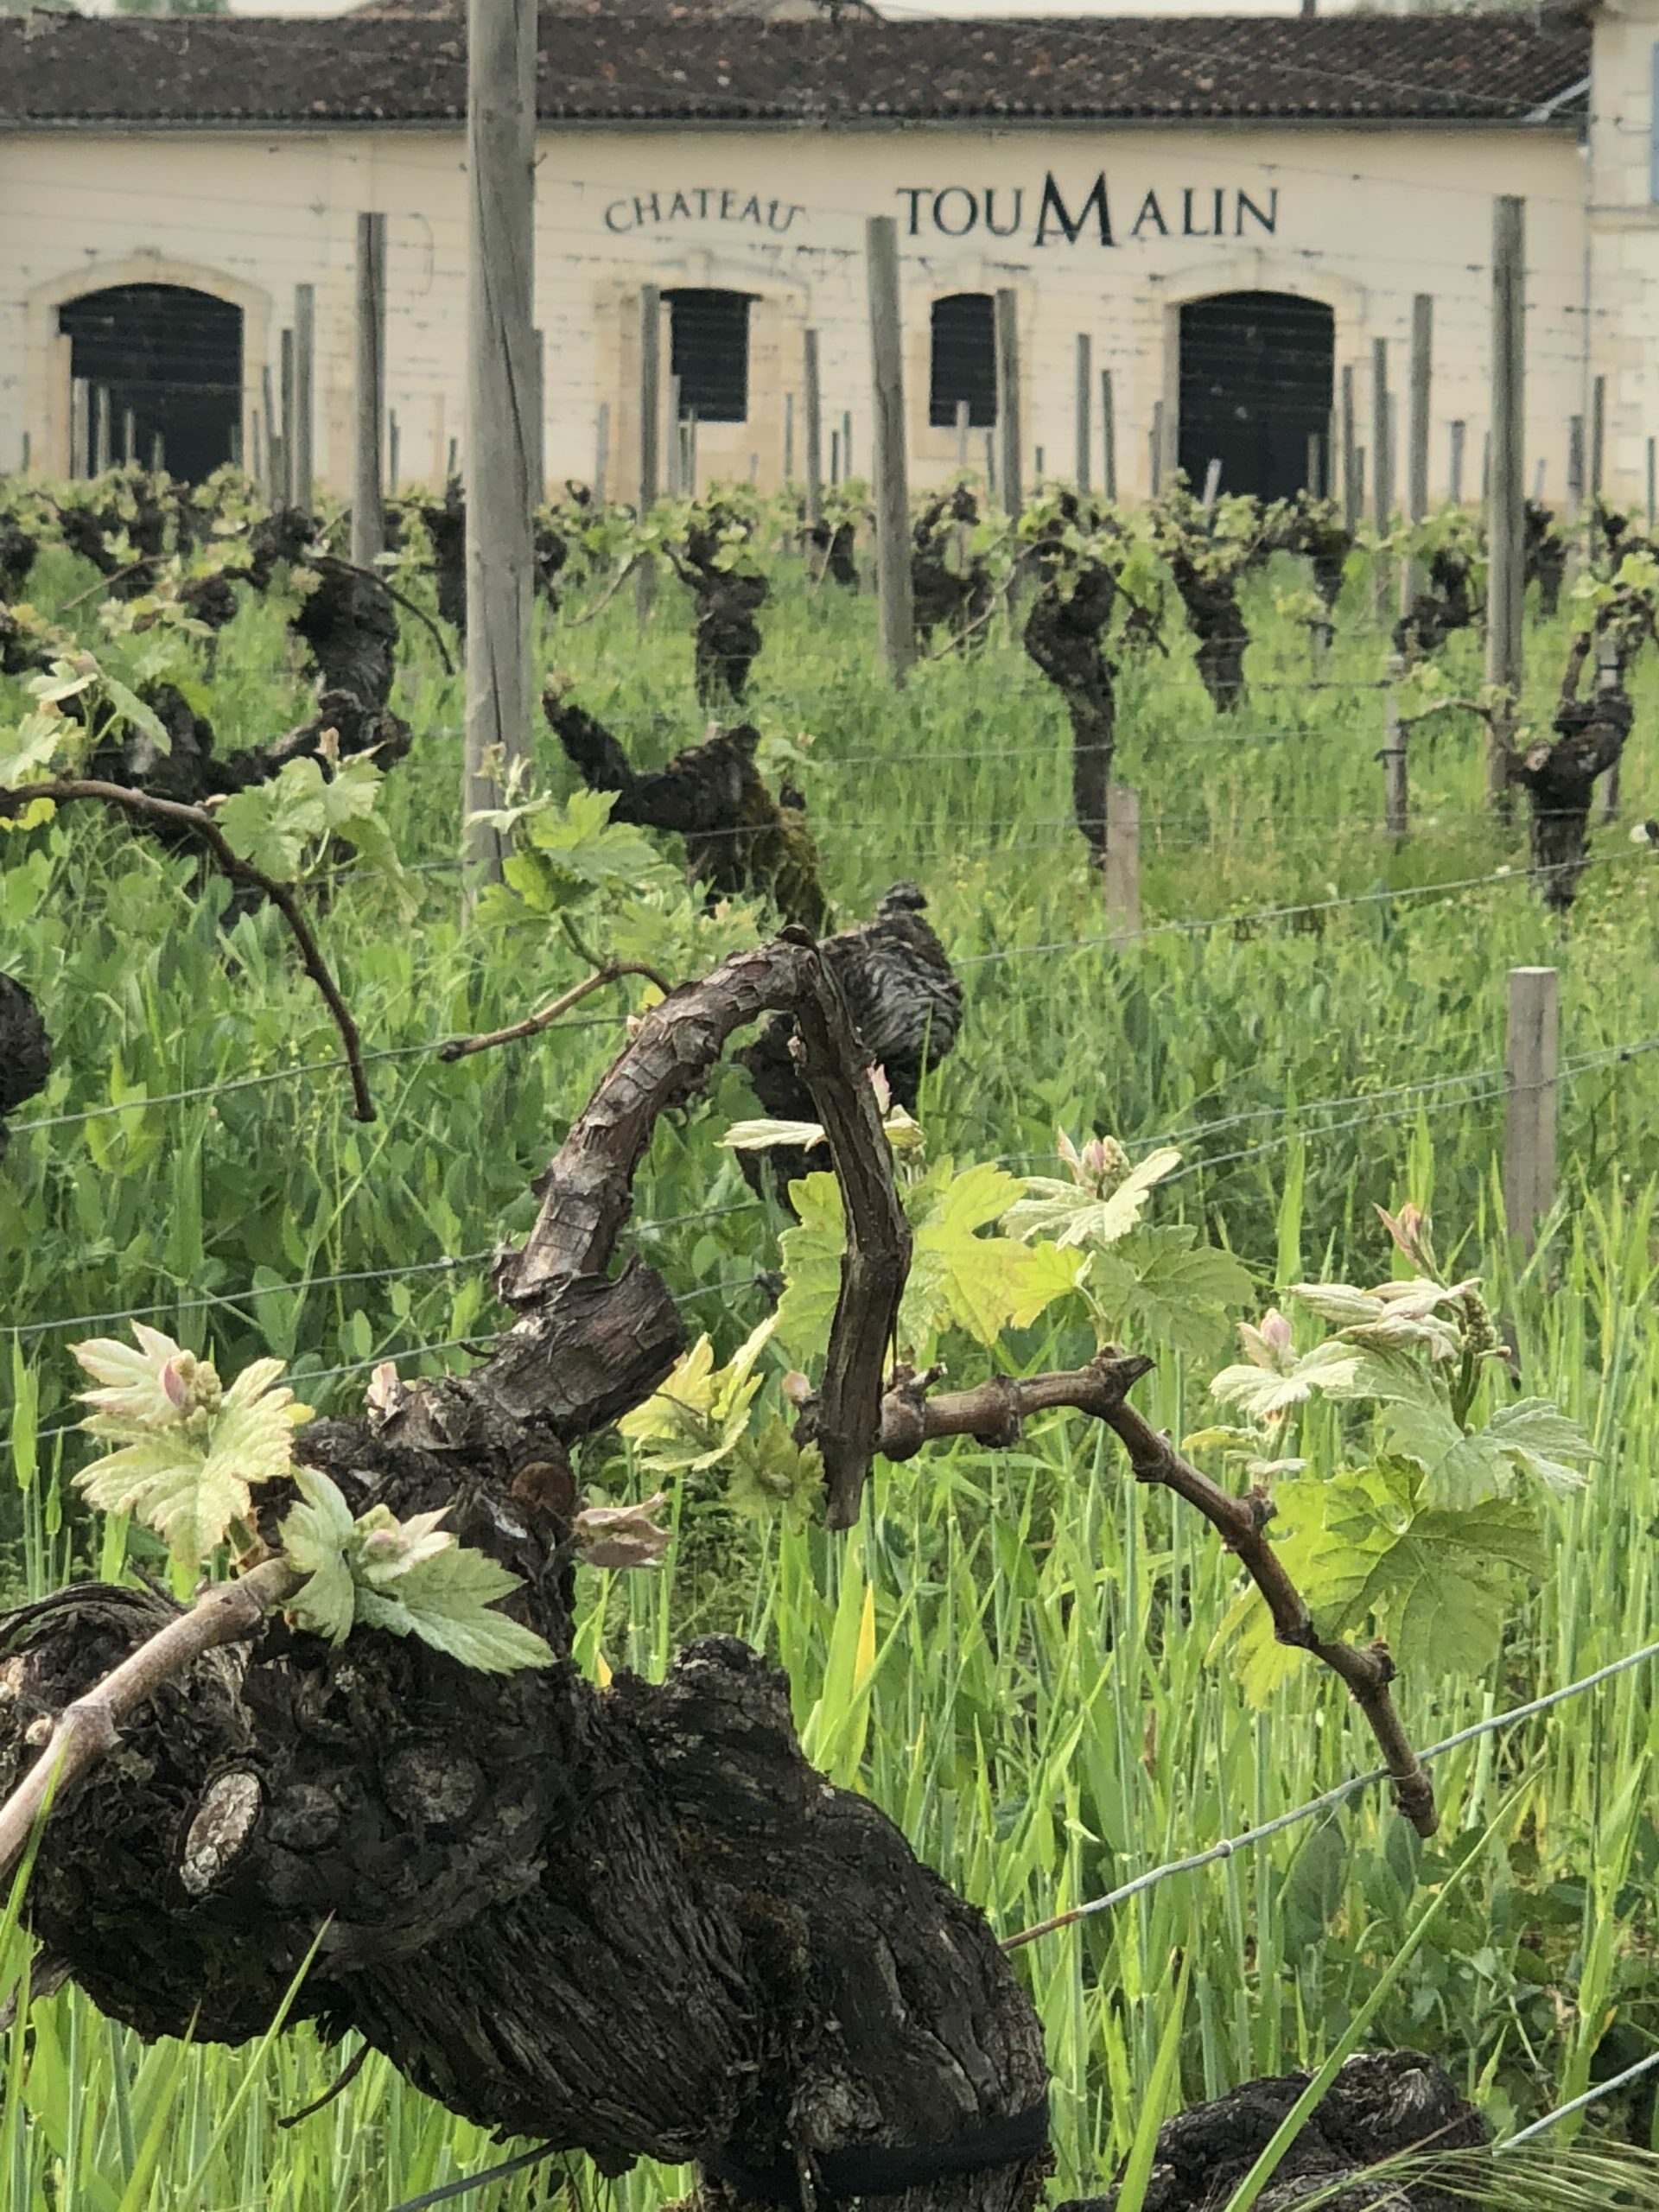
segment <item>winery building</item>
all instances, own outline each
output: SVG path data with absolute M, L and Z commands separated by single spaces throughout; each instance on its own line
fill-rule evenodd
M 1279 493 L 1306 480 L 1351 372 L 1359 442 L 1371 443 L 1376 340 L 1403 417 L 1414 297 L 1433 299 L 1432 490 L 1476 492 L 1487 422 L 1493 198 L 1526 200 L 1527 473 L 1564 490 L 1571 424 L 1604 380 L 1603 480 L 1617 497 L 1641 500 L 1659 408 L 1659 0 L 1618 0 L 1574 13 L 945 21 L 620 2 L 541 16 L 536 279 L 549 480 L 593 477 L 603 418 L 610 490 L 626 495 L 638 471 L 641 287 L 659 286 L 681 412 L 696 414 L 698 474 L 780 480 L 792 435 L 798 474 L 804 334 L 819 333 L 824 424 L 859 474 L 870 459 L 865 218 L 898 218 L 912 476 L 925 484 L 956 467 L 963 402 L 976 460 L 995 410 L 992 297 L 1016 296 L 1027 468 L 1071 469 L 1079 334 L 1110 378 L 1119 490 L 1143 494 L 1155 467 L 1221 466 L 1226 487 Z M 0 467 L 66 473 L 78 461 L 74 382 L 109 388 L 118 454 L 128 415 L 141 454 L 159 432 L 171 466 L 197 474 L 261 437 L 298 284 L 315 288 L 317 475 L 343 491 L 351 479 L 356 214 L 385 213 L 388 267 L 387 391 L 403 481 L 440 476 L 461 432 L 466 222 L 464 10 L 367 9 L 326 19 L 0 17 Z

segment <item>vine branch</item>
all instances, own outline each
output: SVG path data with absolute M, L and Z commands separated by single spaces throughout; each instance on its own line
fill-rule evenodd
M 898 1371 L 882 1402 L 877 1448 L 888 1459 L 908 1459 L 933 1438 L 965 1434 L 990 1448 L 1007 1448 L 1017 1441 L 1024 1419 L 1036 1412 L 1067 1406 L 1101 1420 L 1123 1443 L 1135 1480 L 1168 1488 L 1202 1514 L 1243 1565 L 1269 1608 L 1278 1643 L 1308 1651 L 1344 1681 L 1376 1738 L 1394 1785 L 1396 1805 L 1422 1836 L 1433 1835 L 1439 1825 L 1431 1782 L 1405 1734 L 1389 1690 L 1396 1671 L 1387 1645 L 1379 1640 L 1364 1646 L 1319 1638 L 1308 1607 L 1265 1534 L 1274 1507 L 1263 1491 L 1235 1497 L 1188 1463 L 1128 1400 L 1128 1390 L 1155 1366 L 1152 1360 L 1109 1345 L 1086 1368 L 1020 1380 L 995 1376 L 966 1391 L 929 1396 L 929 1386 L 938 1372 Z
M 92 779 L 60 779 L 0 791 L 0 816 L 17 813 L 39 798 L 60 804 L 88 800 L 115 806 L 133 816 L 181 829 L 200 841 L 230 880 L 255 887 L 279 910 L 294 938 L 304 968 L 320 992 L 340 1034 L 353 1092 L 355 1117 L 365 1123 L 377 1119 L 368 1087 L 358 1028 L 324 958 L 311 925 L 291 886 L 278 881 L 236 853 L 205 809 L 156 797 L 139 789 Z
M 438 1058 L 446 1063 L 539 1033 L 596 991 L 624 977 L 635 975 L 651 981 L 665 996 L 670 987 L 655 969 L 643 963 L 626 961 L 607 962 L 538 1011 L 516 1023 L 489 1033 L 481 1033 L 450 1040 L 440 1048 Z
M 0 1808 L 0 1882 L 6 1880 L 25 1850 L 36 1822 L 60 1807 L 71 1785 L 117 1745 L 119 1726 L 168 1682 L 180 1676 L 202 1653 L 251 1637 L 270 1613 L 294 1594 L 305 1578 L 282 1558 L 266 1560 L 237 1581 L 209 1586 L 188 1611 L 168 1622 L 94 1687 L 63 1708 L 36 1761 Z

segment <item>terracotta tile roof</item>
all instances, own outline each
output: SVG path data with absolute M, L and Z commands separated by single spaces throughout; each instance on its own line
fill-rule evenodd
M 1578 119 L 1589 61 L 1588 29 L 1567 13 L 1252 17 L 776 21 L 625 1 L 545 10 L 542 26 L 540 114 L 547 121 L 665 122 L 741 120 L 824 124 L 984 118 L 1516 122 L 1550 105 L 1557 124 Z M 0 17 L 0 127 L 118 122 L 157 124 L 451 123 L 465 116 L 465 28 L 458 13 L 312 18 L 80 16 L 46 12 Z

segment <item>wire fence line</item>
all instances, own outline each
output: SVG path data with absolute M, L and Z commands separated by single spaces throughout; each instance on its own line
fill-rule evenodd
M 1002 1948 L 1012 1949 L 1100 1915 L 1180 1875 L 1224 1862 L 1244 1850 L 1337 1808 L 1356 1794 L 1390 1780 L 1389 1769 L 1379 1767 L 1346 1779 L 1294 1808 L 1183 1858 L 1150 1868 L 1098 1898 L 1089 1900 L 1003 1939 Z M 1471 1725 L 1417 1752 L 1419 1762 L 1427 1765 L 1488 1735 L 1548 1711 L 1560 1704 L 1585 1694 L 1659 1655 L 1659 1642 L 1651 1642 L 1568 1684 Z

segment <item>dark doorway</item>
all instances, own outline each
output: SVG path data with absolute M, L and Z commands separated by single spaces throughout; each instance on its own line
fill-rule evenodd
M 702 423 L 742 423 L 747 416 L 750 295 L 725 289 L 677 288 L 664 294 L 671 307 L 671 374 L 678 378 L 680 413 L 683 419 L 694 410 Z
M 1334 315 L 1328 305 L 1287 293 L 1241 291 L 1214 296 L 1182 307 L 1180 322 L 1179 461 L 1194 489 L 1202 486 L 1211 461 L 1220 460 L 1222 491 L 1277 499 L 1307 487 L 1309 435 L 1327 436 L 1333 394 Z
M 180 286 L 136 283 L 88 293 L 59 308 L 60 329 L 72 340 L 72 377 L 110 390 L 111 460 L 124 458 L 125 415 L 133 413 L 136 457 L 148 465 L 158 434 L 168 472 L 187 481 L 198 481 L 232 458 L 232 436 L 241 423 L 243 375 L 242 311 L 210 295 Z
M 968 401 L 971 427 L 993 428 L 996 419 L 996 378 L 994 295 L 985 293 L 964 293 L 941 297 L 932 303 L 931 327 L 930 424 L 938 428 L 955 425 L 958 402 Z

